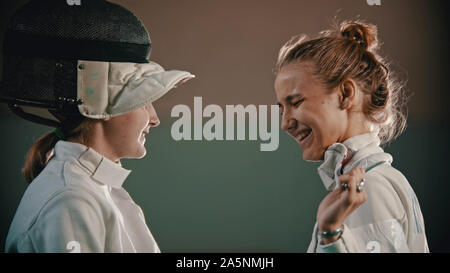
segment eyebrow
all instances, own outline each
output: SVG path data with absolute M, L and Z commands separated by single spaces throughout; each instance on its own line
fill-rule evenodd
M 289 95 L 284 99 L 287 102 L 291 101 L 295 98 L 300 97 L 302 97 L 302 94 L 296 93 L 295 94 Z M 277 104 L 281 107 L 281 103 L 278 102 Z

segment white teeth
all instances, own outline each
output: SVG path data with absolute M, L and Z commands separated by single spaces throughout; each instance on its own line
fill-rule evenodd
M 304 131 L 300 134 L 300 139 L 301 141 L 305 139 L 312 131 L 313 130 L 309 129 Z

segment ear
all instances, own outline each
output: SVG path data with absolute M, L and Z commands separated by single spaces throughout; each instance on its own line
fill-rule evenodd
M 342 110 L 351 108 L 354 103 L 356 96 L 356 83 L 351 79 L 345 79 L 341 84 L 339 87 L 340 101 L 340 106 Z

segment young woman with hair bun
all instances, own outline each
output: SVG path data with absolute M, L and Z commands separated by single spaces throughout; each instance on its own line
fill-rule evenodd
M 329 192 L 320 204 L 317 213 L 317 220 L 308 252 L 428 252 L 423 218 L 416 195 L 404 175 L 392 166 L 393 158 L 380 147 L 394 139 L 406 129 L 405 97 L 402 85 L 397 82 L 386 61 L 378 54 L 379 46 L 376 26 L 358 21 L 345 21 L 335 29 L 321 32 L 317 38 L 309 39 L 305 36 L 296 36 L 286 43 L 280 50 L 275 70 L 275 92 L 282 115 L 281 127 L 299 143 L 304 161 L 324 161 L 317 170 L 324 185 Z

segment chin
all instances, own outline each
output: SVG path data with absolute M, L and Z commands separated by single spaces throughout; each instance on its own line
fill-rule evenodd
M 308 161 L 314 162 L 318 161 L 322 161 L 324 157 L 324 154 L 315 154 L 310 151 L 307 150 L 302 152 L 302 156 L 303 160 Z
M 140 159 L 144 157 L 145 157 L 146 153 L 146 151 L 145 147 L 143 147 L 138 154 L 139 155 L 135 157 L 139 159 Z
M 146 153 L 146 148 L 142 146 L 143 147 L 139 147 L 135 150 L 136 151 L 125 158 L 136 159 L 140 159 L 144 157 L 145 157 Z

